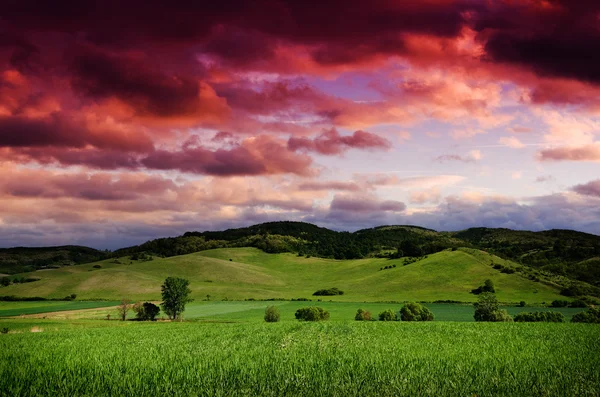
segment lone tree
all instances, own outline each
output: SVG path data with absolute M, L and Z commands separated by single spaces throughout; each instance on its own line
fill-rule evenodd
M 117 310 L 121 319 L 121 321 L 125 321 L 127 316 L 127 314 L 131 308 L 130 301 L 127 299 L 123 298 L 120 305 L 117 308 Z
M 182 278 L 168 277 L 161 287 L 163 302 L 160 304 L 163 310 L 171 320 L 175 320 L 179 318 L 185 309 L 185 305 L 194 300 L 189 297 L 191 291 L 189 288 L 189 281 Z

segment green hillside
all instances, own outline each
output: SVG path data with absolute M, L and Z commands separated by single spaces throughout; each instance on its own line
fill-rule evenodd
M 318 289 L 336 287 L 344 291 L 344 295 L 321 297 L 325 300 L 353 302 L 368 301 L 445 300 L 474 301 L 477 297 L 469 292 L 489 278 L 495 282 L 498 299 L 505 302 L 517 302 L 523 300 L 529 303 L 550 302 L 555 299 L 562 299 L 557 288 L 530 280 L 518 273 L 508 274 L 493 268 L 492 264 L 514 267 L 513 263 L 474 249 L 448 250 L 429 255 L 413 263 L 405 264 L 406 259 L 373 258 L 352 260 L 340 260 L 301 257 L 292 253 L 269 254 L 255 248 L 229 248 L 204 251 L 197 253 L 166 258 L 156 258 L 150 261 L 106 260 L 96 263 L 25 274 L 42 280 L 24 284 L 14 284 L 0 289 L 0 295 L 35 296 L 58 298 L 75 292 L 78 299 L 102 299 L 117 300 L 122 298 L 156 300 L 160 299 L 160 286 L 167 276 L 185 277 L 190 280 L 194 298 L 201 300 L 210 294 L 211 300 L 220 300 L 316 298 L 311 294 Z M 101 269 L 93 268 L 98 263 Z

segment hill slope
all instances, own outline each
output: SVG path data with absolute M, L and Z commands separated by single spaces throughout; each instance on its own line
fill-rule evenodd
M 269 254 L 254 248 L 231 248 L 204 251 L 197 253 L 142 262 L 106 260 L 98 263 L 102 268 L 97 270 L 90 264 L 32 273 L 41 281 L 5 287 L 1 290 L 2 295 L 61 297 L 71 293 L 77 294 L 79 299 L 160 299 L 160 286 L 168 275 L 189 278 L 195 299 L 204 299 L 207 295 L 216 300 L 228 299 L 311 298 L 315 290 L 336 287 L 346 292 L 343 296 L 321 297 L 325 300 L 344 301 L 394 301 L 417 300 L 426 301 L 445 300 L 474 301 L 477 297 L 469 292 L 489 278 L 494 281 L 499 299 L 508 302 L 525 301 L 529 303 L 549 302 L 555 299 L 563 299 L 556 288 L 529 280 L 518 274 L 505 274 L 493 268 L 491 262 L 508 266 L 515 265 L 481 251 L 469 249 L 449 250 L 430 255 L 416 262 L 404 265 L 404 259 L 375 258 L 352 260 L 338 260 L 300 257 L 291 253 Z M 385 266 L 393 268 L 381 270 Z

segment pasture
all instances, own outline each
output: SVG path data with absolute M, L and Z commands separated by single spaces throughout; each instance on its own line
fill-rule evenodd
M 511 395 L 600 395 L 600 327 L 582 324 L 468 323 L 435 322 L 429 323 L 331 321 L 323 323 L 304 323 L 288 321 L 277 323 L 146 323 L 102 321 L 50 321 L 28 330 L 33 323 L 27 320 L 1 320 L 0 326 L 14 328 L 16 332 L 0 335 L 0 396 L 147 396 L 168 395 L 172 396 L 277 395 L 327 396 L 466 395 L 488 396 Z
M 363 302 L 453 300 L 472 303 L 477 297 L 469 292 L 488 279 L 493 280 L 499 301 L 516 303 L 522 300 L 532 305 L 564 298 L 559 295 L 559 288 L 530 280 L 517 273 L 505 274 L 493 268 L 492 263 L 513 267 L 518 265 L 481 251 L 470 249 L 438 252 L 413 263 L 408 263 L 403 259 L 372 258 L 356 260 L 339 260 L 301 257 L 293 254 L 268 254 L 254 248 L 228 248 L 203 251 L 197 253 L 166 258 L 156 258 L 151 261 L 133 261 L 128 258 L 112 259 L 83 265 L 71 266 L 44 272 L 34 272 L 23 275 L 41 278 L 40 281 L 3 287 L 0 292 L 4 295 L 33 296 L 60 298 L 73 293 L 81 300 L 105 299 L 160 300 L 160 284 L 169 276 L 188 278 L 194 299 L 201 300 L 209 296 L 211 300 L 282 299 L 313 298 L 312 293 L 319 289 L 335 287 L 343 290 L 345 294 L 326 298 L 340 302 Z

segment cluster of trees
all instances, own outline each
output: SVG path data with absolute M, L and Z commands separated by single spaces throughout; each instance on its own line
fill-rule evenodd
M 17 277 L 13 278 L 7 277 L 4 277 L 0 278 L 0 286 L 8 286 L 12 283 L 13 284 L 20 284 L 38 281 L 40 280 L 40 278 L 28 277 Z
M 474 303 L 475 310 L 474 317 L 475 321 L 482 322 L 512 322 L 513 320 L 506 310 L 501 309 L 498 301 L 494 293 L 490 292 L 482 292 L 478 298 L 478 302 Z
M 361 230 L 353 233 L 334 231 L 303 222 L 270 222 L 243 228 L 212 232 L 188 232 L 179 237 L 153 240 L 139 246 L 131 247 L 115 251 L 115 256 L 131 255 L 136 252 L 151 252 L 157 255 L 166 256 L 180 255 L 208 249 L 246 246 L 258 248 L 268 253 L 297 252 L 303 256 L 314 256 L 337 259 L 356 259 L 378 254 L 383 251 L 391 251 L 390 257 L 404 257 L 419 256 L 440 251 L 450 247 L 464 246 L 466 243 L 428 229 L 412 226 L 408 227 L 382 227 Z
M 551 307 L 556 308 L 566 307 L 577 308 L 585 308 L 588 306 L 587 303 L 581 300 L 575 300 L 571 302 L 564 300 L 555 300 L 551 303 Z
M 194 300 L 190 297 L 191 291 L 188 280 L 182 278 L 168 277 L 161 286 L 162 298 L 161 308 L 170 320 L 180 320 L 186 304 Z M 129 300 L 123 299 L 121 303 L 117 308 L 119 317 L 122 321 L 126 320 L 128 312 L 133 309 L 136 314 L 136 319 L 142 321 L 155 321 L 156 317 L 160 311 L 160 307 L 150 302 L 138 302 L 132 305 Z M 110 314 L 107 318 L 110 319 Z
M 317 291 L 313 293 L 313 296 L 330 296 L 343 295 L 344 291 L 337 289 L 339 288 L 334 287 L 333 288 L 317 290 Z
M 586 312 L 577 313 L 572 317 L 571 321 L 575 323 L 595 323 L 600 324 L 600 308 L 596 307 L 597 308 L 591 308 Z
M 12 248 L 0 249 L 0 273 L 12 274 L 23 273 L 37 270 L 38 269 L 94 262 L 108 258 L 111 254 L 106 251 L 101 251 L 86 247 L 76 246 L 63 246 L 59 247 L 44 247 L 26 248 L 22 247 Z
M 513 260 L 525 265 L 596 285 L 600 286 L 600 244 L 600 237 L 594 235 L 568 230 L 554 230 L 538 232 L 522 231 L 517 231 L 506 229 L 472 228 L 454 234 L 454 236 L 471 244 L 476 247 L 495 254 L 501 257 Z
M 391 309 L 385 310 L 378 314 L 379 321 L 434 321 L 434 314 L 426 307 L 414 302 L 407 303 L 400 309 L 399 314 Z M 373 321 L 371 313 L 363 309 L 358 309 L 354 319 L 357 321 Z
M 514 321 L 517 322 L 564 322 L 565 318 L 563 314 L 559 312 L 523 312 L 514 316 Z

